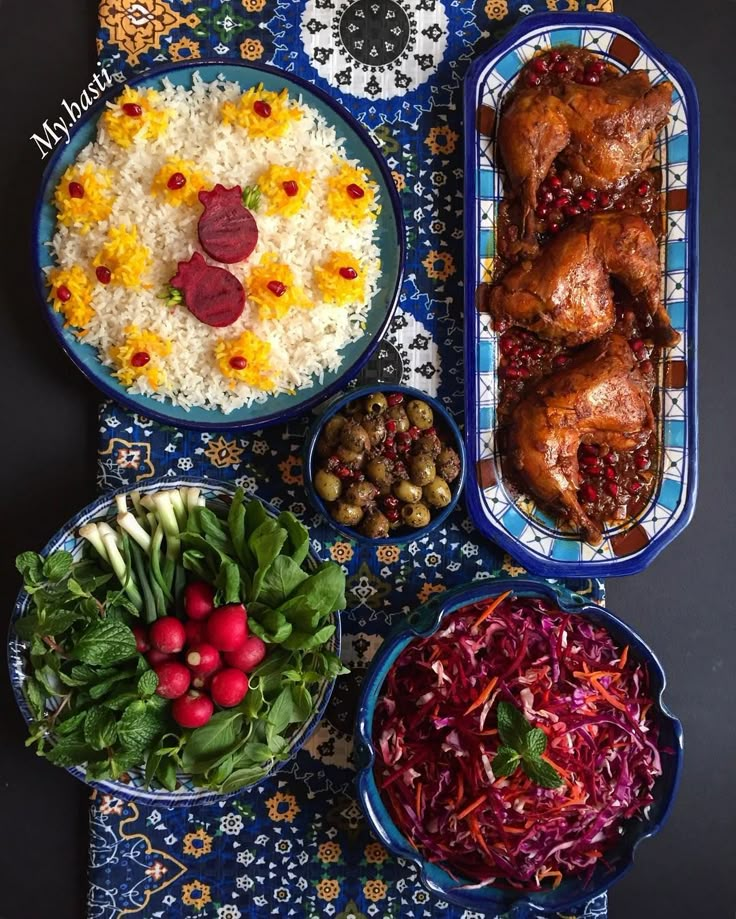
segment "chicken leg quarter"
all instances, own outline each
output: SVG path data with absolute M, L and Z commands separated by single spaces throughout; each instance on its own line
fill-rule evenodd
M 546 503 L 560 505 L 567 513 L 572 524 L 578 526 L 587 540 L 595 545 L 602 540 L 600 526 L 586 515 L 577 498 L 580 478 L 577 454 L 581 443 L 605 444 L 617 450 L 629 450 L 645 444 L 653 429 L 654 420 L 651 405 L 652 382 L 643 376 L 625 338 L 617 333 L 590 346 L 566 368 L 541 381 L 515 410 L 510 431 L 509 447 L 510 459 L 532 492 Z

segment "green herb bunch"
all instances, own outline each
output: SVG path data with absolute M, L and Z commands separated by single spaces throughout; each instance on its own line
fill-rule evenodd
M 498 749 L 492 764 L 493 773 L 497 777 L 511 776 L 519 766 L 528 777 L 537 784 L 545 788 L 556 788 L 563 784 L 563 779 L 556 769 L 542 758 L 547 746 L 547 737 L 541 729 L 533 727 L 520 710 L 511 703 L 499 702 L 496 709 L 498 729 L 502 744 Z

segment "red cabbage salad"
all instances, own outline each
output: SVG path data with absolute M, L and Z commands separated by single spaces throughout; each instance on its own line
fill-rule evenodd
M 424 857 L 473 886 L 500 884 L 531 891 L 557 886 L 566 875 L 584 875 L 586 883 L 629 819 L 644 816 L 653 799 L 652 788 L 661 768 L 646 667 L 628 658 L 628 646 L 620 649 L 607 631 L 542 599 L 514 597 L 509 594 L 464 608 L 446 617 L 433 635 L 411 643 L 400 655 L 387 675 L 374 718 L 375 776 L 382 797 L 397 827 Z

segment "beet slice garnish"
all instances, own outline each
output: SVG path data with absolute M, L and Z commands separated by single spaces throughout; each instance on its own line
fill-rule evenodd
M 171 286 L 181 291 L 185 305 L 195 317 L 205 324 L 215 327 L 224 327 L 230 325 L 242 314 L 245 302 L 245 292 L 241 283 L 229 270 L 208 264 L 200 253 L 195 252 L 188 261 L 179 263 L 177 273 L 171 280 Z
M 203 249 L 210 257 L 226 264 L 230 264 L 245 260 L 254 250 L 258 240 L 258 228 L 252 213 L 242 204 L 242 190 L 239 185 L 228 189 L 218 183 L 211 191 L 203 190 L 199 192 L 199 198 L 204 208 L 198 223 L 198 238 Z

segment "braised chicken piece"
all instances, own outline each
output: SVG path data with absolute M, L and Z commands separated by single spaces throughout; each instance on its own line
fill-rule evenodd
M 673 88 L 668 81 L 652 86 L 646 71 L 633 71 L 622 76 L 609 79 L 596 86 L 571 82 L 552 87 L 526 87 L 517 91 L 501 117 L 499 129 L 499 146 L 512 188 L 522 199 L 523 225 L 528 236 L 531 232 L 530 220 L 539 186 L 557 157 L 573 172 L 579 174 L 586 185 L 596 189 L 607 188 L 648 168 L 652 163 L 656 137 L 668 120 Z
M 641 300 L 654 319 L 655 331 L 661 344 L 672 345 L 679 341 L 679 335 L 672 327 L 660 298 L 660 269 L 657 241 L 647 222 L 641 217 L 620 212 L 606 212 L 579 220 L 550 240 L 535 259 L 523 261 L 506 273 L 490 292 L 489 307 L 495 318 L 508 320 L 532 331 L 540 337 L 573 346 L 598 338 L 612 329 L 616 318 L 611 278 L 616 278 L 636 297 Z
M 653 379 L 643 376 L 626 338 L 616 333 L 586 348 L 567 368 L 541 380 L 515 409 L 510 431 L 509 446 L 510 458 L 533 494 L 546 503 L 561 506 L 566 512 L 572 524 L 580 528 L 585 538 L 594 545 L 603 538 L 599 525 L 587 516 L 578 499 L 579 480 L 578 449 L 583 442 L 605 445 L 620 451 L 634 449 L 646 443 L 653 429 L 654 421 L 651 405 Z

